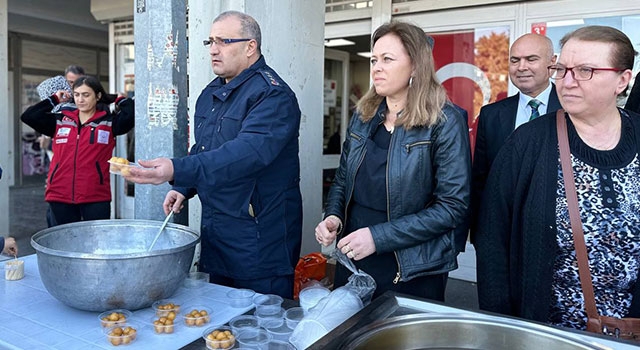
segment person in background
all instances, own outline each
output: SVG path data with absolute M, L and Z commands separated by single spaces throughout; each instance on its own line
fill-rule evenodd
M 558 110 L 560 105 L 556 91 L 556 86 L 549 81 L 549 72 L 547 67 L 556 62 L 552 41 L 548 37 L 536 34 L 525 34 L 516 40 L 511 47 L 509 61 L 509 79 L 518 88 L 519 92 L 511 97 L 489 104 L 481 108 L 477 126 L 472 175 L 471 204 L 471 243 L 475 241 L 475 235 L 482 196 L 489 171 L 496 156 L 508 137 L 517 127 L 538 116 Z
M 12 237 L 0 237 L 0 252 L 7 255 L 17 256 L 18 252 L 18 248 L 15 239 Z M 0 166 L 0 180 L 2 177 L 2 169 Z
M 356 266 L 373 277 L 377 284 L 374 298 L 389 290 L 442 301 L 449 272 L 457 268 L 456 228 L 464 222 L 469 204 L 471 163 L 467 123 L 455 107 L 447 100 L 446 92 L 436 77 L 431 46 L 426 35 L 419 27 L 406 23 L 393 21 L 377 28 L 372 37 L 371 76 L 374 84 L 359 102 L 356 112 L 351 119 L 334 183 L 329 192 L 324 219 L 315 229 L 316 239 L 321 245 L 328 246 L 337 240 L 337 248 L 349 258 L 354 260 Z M 340 264 L 336 269 L 334 287 L 345 285 L 351 272 Z
M 567 34 L 560 40 L 561 54 L 557 63 L 549 66 L 550 76 L 554 79 L 567 124 L 573 174 L 563 174 L 574 177 L 598 314 L 613 317 L 640 317 L 640 285 L 638 278 L 640 267 L 640 172 L 640 115 L 617 107 L 617 96 L 626 90 L 631 79 L 635 53 L 629 38 L 617 29 L 604 26 L 586 26 Z M 494 161 L 486 186 L 476 239 L 479 307 L 484 310 L 577 329 L 585 329 L 587 319 L 583 300 L 559 154 L 555 113 L 549 113 L 518 128 L 509 138 Z
M 21 120 L 35 130 L 52 138 L 54 155 L 50 166 L 45 193 L 45 199 L 49 204 L 54 223 L 58 225 L 86 220 L 109 219 L 111 195 L 109 166 L 108 161 L 111 157 L 115 146 L 116 136 L 126 133 L 134 127 L 134 101 L 119 96 L 107 94 L 97 78 L 90 76 L 82 76 L 75 81 L 73 88 L 73 98 L 77 109 L 63 109 L 56 113 L 51 112 L 52 108 L 60 103 L 70 101 L 71 95 L 62 89 L 39 103 L 28 108 L 21 116 Z M 117 107 L 114 113 L 96 108 L 99 103 L 109 104 L 114 103 Z
M 302 228 L 302 202 L 299 184 L 300 173 L 298 140 L 301 114 L 296 97 L 289 87 L 266 62 L 261 52 L 261 30 L 255 19 L 241 12 L 229 11 L 221 14 L 213 21 L 209 38 L 203 41 L 208 48 L 213 71 L 217 76 L 198 97 L 195 112 L 195 143 L 188 156 L 174 159 L 161 158 L 138 162 L 145 168 L 134 168 L 126 179 L 133 182 L 158 184 L 171 181 L 174 186 L 168 193 L 163 204 L 165 212 L 174 211 L 179 212 L 184 200 L 197 194 L 202 203 L 202 247 L 199 269 L 210 274 L 210 282 L 238 288 L 248 288 L 263 294 L 277 294 L 286 298 L 293 298 L 294 270 L 300 256 Z
M 70 87 L 73 87 L 76 80 L 80 77 L 85 75 L 85 71 L 82 67 L 75 65 L 70 65 L 65 69 L 64 76 L 65 78 Z
M 640 113 L 640 74 L 637 73 L 630 93 L 628 97 L 624 108 L 633 112 Z
M 72 96 L 72 90 L 71 88 L 79 77 L 85 75 L 85 71 L 81 66 L 71 65 L 65 69 L 64 76 L 57 76 L 47 79 L 38 85 L 37 90 L 41 100 L 45 100 L 60 90 L 68 91 Z M 40 148 L 45 151 L 49 164 L 50 164 L 53 158 L 53 154 L 51 142 L 51 137 L 42 134 L 39 138 Z M 55 113 L 59 112 L 63 109 L 75 109 L 76 107 L 72 98 L 66 102 L 57 104 L 51 111 Z M 56 226 L 55 219 L 50 208 L 48 206 L 46 216 L 48 227 Z

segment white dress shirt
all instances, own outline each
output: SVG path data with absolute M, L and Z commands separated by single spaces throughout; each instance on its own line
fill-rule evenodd
M 547 113 L 547 110 L 550 93 L 552 88 L 551 82 L 546 89 L 541 92 L 538 96 L 532 97 L 520 92 L 519 96 L 519 100 L 515 124 L 515 128 L 517 128 L 521 125 L 529 121 L 532 113 L 532 109 L 528 104 L 530 100 L 534 98 L 541 102 L 538 108 L 539 114 L 541 116 Z

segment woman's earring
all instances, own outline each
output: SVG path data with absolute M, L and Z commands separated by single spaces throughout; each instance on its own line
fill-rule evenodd
M 409 87 L 412 87 L 413 80 L 413 76 L 411 76 L 409 80 Z

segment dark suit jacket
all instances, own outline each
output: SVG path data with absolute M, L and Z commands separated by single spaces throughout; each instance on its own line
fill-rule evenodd
M 464 253 L 469 232 L 470 218 L 471 208 L 469 207 L 465 216 L 465 221 L 455 228 L 455 239 L 456 251 Z M 463 108 L 457 105 L 452 103 L 453 107 L 458 111 L 464 122 L 464 125 L 468 127 L 468 115 L 467 111 Z M 471 150 L 469 150 L 469 154 L 471 154 Z
M 515 127 L 519 97 L 519 93 L 500 101 L 489 104 L 481 108 L 477 125 L 475 148 L 474 153 L 472 171 L 471 206 L 471 242 L 474 243 L 474 232 L 476 228 L 478 217 L 477 217 L 484 188 L 491 165 L 496 156 L 510 134 L 514 131 Z M 553 112 L 561 108 L 556 92 L 555 83 L 552 87 L 547 104 L 547 113 Z
M 640 72 L 636 76 L 634 83 L 624 108 L 633 112 L 640 113 Z

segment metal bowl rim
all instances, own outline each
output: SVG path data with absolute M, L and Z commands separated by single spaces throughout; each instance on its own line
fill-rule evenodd
M 580 338 L 579 335 L 557 329 L 546 325 L 534 323 L 522 320 L 485 315 L 475 315 L 463 313 L 436 313 L 426 312 L 421 313 L 397 316 L 379 320 L 357 330 L 345 339 L 340 348 L 344 348 L 347 346 L 356 346 L 362 342 L 365 335 L 371 335 L 389 328 L 394 325 L 398 324 L 405 325 L 423 322 L 437 322 L 448 321 L 457 322 L 462 321 L 479 324 L 486 324 L 494 326 L 512 328 L 543 335 L 550 338 L 580 346 L 589 349 L 609 349 Z
M 37 253 L 42 253 L 59 257 L 63 257 L 84 259 L 105 260 L 143 258 L 152 256 L 165 255 L 189 249 L 199 243 L 201 237 L 197 231 L 188 226 L 174 223 L 168 223 L 167 226 L 191 234 L 195 237 L 194 241 L 182 246 L 168 249 L 154 250 L 150 252 L 144 251 L 137 253 L 113 254 L 97 254 L 73 252 L 49 248 L 42 245 L 37 242 L 40 238 L 52 233 L 60 230 L 62 226 L 66 227 L 85 226 L 89 224 L 101 226 L 114 226 L 117 222 L 117 226 L 125 226 L 128 224 L 140 226 L 150 226 L 160 228 L 162 221 L 129 219 L 114 219 L 112 220 L 102 220 L 84 221 L 55 226 L 45 229 L 34 234 L 31 238 L 31 244 Z

